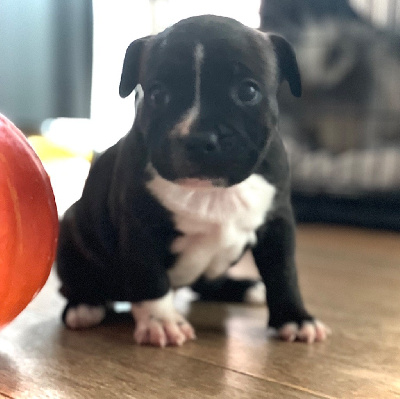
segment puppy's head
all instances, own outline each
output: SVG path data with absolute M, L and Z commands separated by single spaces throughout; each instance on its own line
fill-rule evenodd
M 249 28 L 232 19 L 213 16 L 198 16 L 181 21 L 159 34 L 134 41 L 127 49 L 120 84 L 120 96 L 127 97 L 139 83 L 144 94 L 139 103 L 135 126 L 144 135 L 149 153 L 149 163 L 163 178 L 183 184 L 189 181 L 207 180 L 225 186 L 236 184 L 247 178 L 254 170 L 265 154 L 265 149 L 272 134 L 276 132 L 278 113 L 276 95 L 281 80 L 287 80 L 294 95 L 301 96 L 301 84 L 295 56 L 290 46 L 282 37 L 265 34 Z

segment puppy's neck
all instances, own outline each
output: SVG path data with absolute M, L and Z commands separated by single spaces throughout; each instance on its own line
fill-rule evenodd
M 239 184 L 229 187 L 217 187 L 207 180 L 188 179 L 182 184 L 174 183 L 163 178 L 155 171 L 152 178 L 146 185 L 149 190 L 161 203 L 167 209 L 172 212 L 174 216 L 180 215 L 196 220 L 212 223 L 224 223 L 233 219 L 241 219 L 243 223 L 249 224 L 249 228 L 253 228 L 262 223 L 265 214 L 272 204 L 276 189 L 261 176 L 253 174 Z

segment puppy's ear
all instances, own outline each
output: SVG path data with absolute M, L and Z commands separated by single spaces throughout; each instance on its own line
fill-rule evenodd
M 290 89 L 292 94 L 297 97 L 300 97 L 302 92 L 301 81 L 299 70 L 295 54 L 293 49 L 291 45 L 282 37 L 278 35 L 273 34 L 269 34 L 268 36 L 273 44 L 278 61 L 278 65 L 280 74 L 280 81 L 286 80 L 289 84 Z
M 123 66 L 119 88 L 119 93 L 122 98 L 127 97 L 135 88 L 139 83 L 139 75 L 141 62 L 141 58 L 143 51 L 144 46 L 151 36 L 146 36 L 148 37 L 141 38 L 134 41 L 130 44 L 126 51 Z

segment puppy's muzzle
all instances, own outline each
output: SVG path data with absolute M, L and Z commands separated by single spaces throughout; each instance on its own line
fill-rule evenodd
M 184 140 L 183 144 L 185 147 L 185 149 L 189 156 L 199 160 L 208 160 L 223 157 L 226 149 L 226 144 L 220 142 L 221 140 L 215 132 L 211 131 L 206 131 L 192 134 Z
M 210 163 L 215 167 L 226 162 L 241 158 L 243 154 L 243 145 L 246 143 L 240 143 L 241 139 L 234 134 L 223 134 L 216 129 L 209 130 L 198 130 L 190 133 L 190 134 L 183 138 L 181 143 L 184 147 L 188 158 L 199 165 L 207 165 Z
M 221 178 L 236 182 L 247 176 L 249 170 L 253 165 L 256 158 L 257 160 L 257 153 L 249 148 L 249 143 L 239 135 L 232 132 L 221 132 L 215 129 L 209 130 L 200 130 L 192 131 L 189 135 L 179 138 L 179 145 L 183 151 L 185 157 L 195 172 L 193 177 L 198 177 L 194 175 L 212 178 Z

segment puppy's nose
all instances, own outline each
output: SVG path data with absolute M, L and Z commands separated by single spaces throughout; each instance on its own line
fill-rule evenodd
M 192 134 L 186 139 L 185 146 L 188 151 L 193 154 L 205 156 L 213 155 L 219 153 L 221 149 L 218 137 L 216 133 L 212 132 L 198 132 L 200 133 Z

